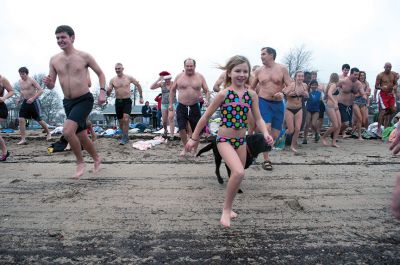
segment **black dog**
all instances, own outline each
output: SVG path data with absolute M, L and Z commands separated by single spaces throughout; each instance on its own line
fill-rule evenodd
M 246 135 L 247 153 L 245 165 L 245 170 L 252 164 L 254 160 L 260 153 L 267 152 L 271 151 L 271 146 L 266 143 L 263 134 L 259 133 L 252 135 Z M 217 144 L 215 139 L 199 151 L 196 156 L 200 156 L 201 154 L 206 152 L 212 149 L 213 151 L 216 167 L 216 171 L 215 171 L 219 184 L 223 184 L 224 182 L 220 174 L 220 169 L 222 158 L 217 148 Z M 231 172 L 227 165 L 225 165 L 227 170 L 228 176 L 230 176 Z M 239 193 L 243 192 L 239 188 Z

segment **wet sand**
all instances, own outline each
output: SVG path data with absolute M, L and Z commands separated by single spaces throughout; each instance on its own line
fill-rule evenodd
M 103 161 L 101 172 L 95 175 L 88 170 L 94 165 L 86 153 L 87 171 L 79 181 L 71 179 L 75 169 L 75 159 L 71 152 L 47 154 L 48 143 L 38 136 L 29 138 L 29 145 L 17 147 L 18 137 L 4 136 L 12 156 L 7 162 L 1 163 L 0 194 L 0 264 L 400 264 L 400 222 L 392 217 L 389 206 L 395 181 L 395 174 L 400 171 L 399 158 L 391 155 L 386 144 L 376 140 L 362 141 L 347 139 L 340 141 L 341 149 L 327 148 L 311 141 L 306 145 L 299 145 L 300 154 L 294 155 L 288 151 L 272 151 L 271 158 L 275 168 L 272 172 L 261 170 L 261 157 L 247 171 L 241 187 L 245 193 L 236 196 L 234 209 L 239 215 L 228 230 L 219 225 L 225 186 L 218 183 L 214 173 L 215 168 L 211 151 L 198 158 L 177 159 L 181 150 L 179 141 L 163 144 L 146 151 L 140 151 L 132 148 L 133 139 L 125 146 L 119 146 L 116 139 L 99 138 L 95 143 Z M 227 172 L 221 167 L 224 179 Z

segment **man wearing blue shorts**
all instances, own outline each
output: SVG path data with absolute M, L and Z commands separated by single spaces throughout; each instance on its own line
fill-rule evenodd
M 263 65 L 254 72 L 254 77 L 250 87 L 256 90 L 259 97 L 259 104 L 260 112 L 265 122 L 269 132 L 274 137 L 272 138 L 277 139 L 282 129 L 284 118 L 284 108 L 285 108 L 283 100 L 284 96 L 282 92 L 283 88 L 291 83 L 291 80 L 287 68 L 283 65 L 279 64 L 275 62 L 276 54 L 276 50 L 269 47 L 261 48 L 261 58 Z M 264 158 L 264 162 L 262 164 L 263 170 L 272 170 L 272 165 L 267 152 L 263 154 Z

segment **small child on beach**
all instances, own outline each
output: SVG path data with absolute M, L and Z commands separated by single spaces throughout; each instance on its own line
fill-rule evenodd
M 260 114 L 259 108 L 258 97 L 255 91 L 248 89 L 250 71 L 251 67 L 247 58 L 238 55 L 230 58 L 226 65 L 219 68 L 226 71 L 225 78 L 226 88 L 220 91 L 199 121 L 190 139 L 185 146 L 186 151 L 190 152 L 197 149 L 200 138 L 200 134 L 207 123 L 212 114 L 220 107 L 221 113 L 221 123 L 218 131 L 217 140 L 217 146 L 218 150 L 226 164 L 231 170 L 231 174 L 227 186 L 224 204 L 220 222 L 225 227 L 230 227 L 230 220 L 238 216 L 232 209 L 233 201 L 236 194 L 244 177 L 244 167 L 246 159 L 246 140 L 247 116 L 250 108 L 254 116 L 257 126 L 263 134 L 266 142 L 271 146 L 273 143 L 273 139 L 269 134 L 266 126 Z

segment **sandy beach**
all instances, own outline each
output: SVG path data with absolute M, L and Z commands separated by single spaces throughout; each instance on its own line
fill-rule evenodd
M 41 134 L 28 137 L 29 145 L 17 146 L 17 135 L 3 135 L 12 156 L 1 165 L 0 192 L 0 264 L 400 264 L 400 222 L 392 217 L 389 208 L 396 175 L 400 170 L 398 157 L 392 156 L 384 142 L 377 140 L 360 141 L 353 139 L 340 140 L 341 149 L 325 147 L 310 140 L 308 145 L 299 145 L 299 154 L 295 155 L 288 151 L 272 151 L 271 156 L 274 167 L 272 173 L 261 168 L 261 157 L 247 171 L 241 187 L 245 193 L 236 196 L 234 209 L 239 215 L 228 230 L 219 225 L 226 183 L 222 185 L 217 182 L 212 153 L 207 153 L 199 158 L 178 159 L 181 146 L 179 140 L 163 144 L 146 151 L 132 149 L 133 138 L 126 146 L 119 146 L 116 139 L 101 138 L 94 142 L 103 160 L 101 171 L 95 175 L 88 170 L 94 165 L 86 153 L 87 171 L 79 181 L 71 179 L 75 169 L 75 158 L 71 152 L 48 153 L 45 137 Z M 226 180 L 226 171 L 221 167 L 223 175 Z M 151 135 L 140 136 L 149 140 Z

